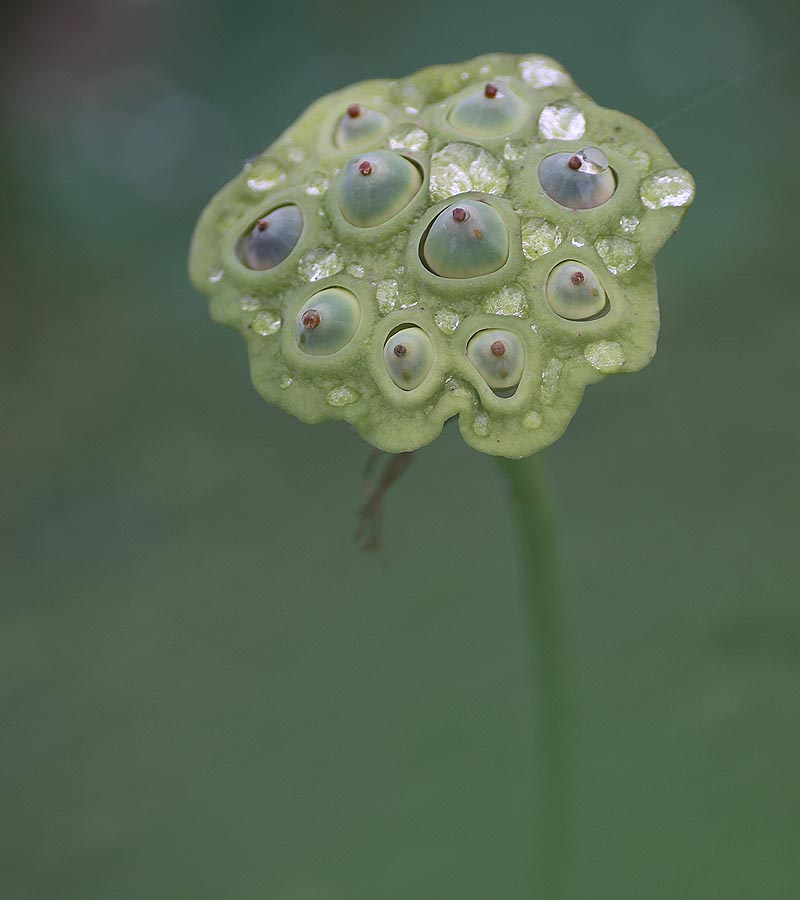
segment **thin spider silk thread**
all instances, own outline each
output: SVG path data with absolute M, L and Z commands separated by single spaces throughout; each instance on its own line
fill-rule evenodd
M 800 48 L 800 39 L 788 46 L 774 53 L 761 62 L 754 65 L 745 71 L 734 76 L 727 81 L 704 94 L 649 127 L 656 131 L 665 124 L 674 120 L 727 90 L 734 85 L 750 77 L 761 70 L 773 64 L 794 51 Z

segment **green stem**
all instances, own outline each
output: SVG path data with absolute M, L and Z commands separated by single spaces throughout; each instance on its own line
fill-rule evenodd
M 560 595 L 560 574 L 550 493 L 538 455 L 520 460 L 499 460 L 510 483 L 511 501 L 520 542 L 524 583 L 523 610 L 532 659 L 532 669 L 535 736 L 538 753 L 534 853 L 536 896 L 542 900 L 564 900 L 566 892 L 568 825 L 567 804 L 569 763 L 567 665 Z

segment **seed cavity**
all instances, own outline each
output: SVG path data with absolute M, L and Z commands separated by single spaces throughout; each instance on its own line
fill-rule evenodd
M 335 146 L 340 149 L 353 152 L 374 144 L 383 138 L 390 128 L 391 122 L 390 118 L 385 114 L 356 103 L 347 106 L 344 113 L 337 123 L 333 138 Z
M 350 343 L 358 328 L 361 318 L 361 308 L 357 296 L 350 291 L 340 287 L 330 287 L 317 292 L 304 305 L 297 317 L 296 337 L 299 348 L 310 355 L 321 356 L 328 356 L 338 352 Z
M 488 203 L 470 199 L 461 201 L 457 206 L 448 207 L 435 218 L 422 240 L 420 254 L 422 261 L 431 272 L 444 278 L 468 278 L 489 274 L 501 268 L 509 257 L 509 235 L 504 221 L 495 208 Z
M 420 386 L 431 370 L 435 356 L 433 344 L 429 335 L 420 326 L 410 325 L 397 330 L 388 338 L 384 347 L 384 361 L 388 374 L 396 386 L 405 391 L 411 391 Z
M 529 105 L 509 88 L 490 81 L 485 86 L 462 97 L 451 110 L 448 116 L 448 123 L 463 134 L 479 139 L 501 137 L 513 133 L 525 125 L 529 117 Z
M 615 174 L 609 165 L 608 159 L 603 151 L 595 147 L 587 147 L 575 153 L 557 153 L 543 159 L 539 166 L 538 174 L 541 185 L 548 196 L 561 206 L 571 209 L 582 210 L 595 208 L 605 203 L 614 195 L 617 185 Z
M 346 165 L 337 185 L 337 199 L 342 216 L 352 225 L 363 228 L 373 227 L 384 223 L 407 207 L 422 187 L 422 174 L 419 168 L 407 158 L 388 150 L 374 150 L 366 157 L 355 157 Z
M 573 260 L 567 260 L 558 264 L 549 274 L 545 288 L 546 299 L 551 309 L 560 317 L 572 321 L 580 321 L 596 317 L 606 309 L 608 302 L 606 294 L 597 276 L 588 266 Z
M 237 248 L 240 259 L 248 268 L 258 271 L 268 270 L 276 267 L 290 254 L 297 244 L 303 229 L 303 216 L 297 205 L 287 205 L 275 209 L 257 220 L 240 239 Z
M 486 329 L 475 334 L 470 340 L 467 346 L 467 358 L 480 374 L 490 389 L 499 394 L 506 396 L 518 387 L 524 370 L 525 356 L 522 341 L 514 332 L 498 329 Z

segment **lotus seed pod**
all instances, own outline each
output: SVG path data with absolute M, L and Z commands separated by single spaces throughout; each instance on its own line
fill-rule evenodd
M 641 370 L 655 353 L 659 322 L 654 255 L 675 231 L 694 196 L 694 182 L 653 132 L 626 114 L 597 106 L 556 61 L 541 55 L 491 54 L 453 65 L 431 67 L 398 80 L 370 81 L 322 97 L 213 198 L 197 223 L 189 266 L 193 283 L 210 297 L 213 318 L 239 330 L 247 342 L 253 380 L 262 397 L 309 423 L 335 419 L 348 421 L 368 442 L 388 452 L 412 451 L 436 439 L 446 421 L 456 416 L 464 440 L 478 451 L 516 458 L 538 451 L 561 436 L 588 386 L 611 374 Z
M 499 329 L 486 329 L 475 334 L 470 340 L 467 346 L 467 357 L 484 379 L 489 387 L 495 391 L 506 391 L 516 388 L 520 383 L 525 363 L 525 356 L 522 342 L 513 332 Z
M 345 347 L 353 338 L 358 328 L 361 317 L 360 305 L 357 297 L 350 291 L 337 287 L 330 287 L 314 294 L 302 307 L 297 316 L 296 333 L 298 346 L 306 353 L 317 356 L 332 355 Z
M 539 179 L 544 190 L 550 197 L 562 206 L 577 210 L 591 209 L 606 203 L 613 195 L 616 189 L 616 181 L 604 152 L 597 147 L 587 147 L 575 153 L 557 153 L 545 158 L 539 166 Z
M 558 264 L 549 275 L 546 284 L 546 298 L 550 307 L 555 313 L 563 318 L 574 321 L 586 320 L 598 315 L 606 308 L 607 297 L 598 277 L 588 266 L 572 260 L 568 260 Z
M 456 103 L 448 117 L 449 123 L 456 129 L 469 137 L 481 139 L 508 135 L 523 127 L 529 115 L 527 105 L 506 84 L 490 82 L 472 91 Z
M 408 391 L 414 390 L 422 383 L 432 368 L 434 356 L 434 349 L 430 338 L 423 329 L 416 325 L 399 330 L 390 336 L 384 347 L 384 361 L 390 377 L 399 388 Z
M 377 150 L 351 160 L 346 166 L 338 187 L 338 202 L 343 217 L 350 223 L 358 227 L 367 228 L 383 224 L 404 209 L 417 194 L 422 184 L 422 176 L 418 168 L 406 158 L 389 150 Z
M 509 256 L 509 237 L 507 228 L 501 216 L 489 203 L 471 199 L 465 199 L 446 208 L 436 217 L 423 241 L 420 253 L 423 261 L 429 270 L 440 277 L 460 279 L 486 275 L 496 271 L 504 265 Z
M 300 209 L 295 205 L 286 205 L 277 208 L 257 220 L 240 241 L 240 256 L 245 265 L 252 269 L 262 271 L 276 267 L 288 256 L 297 244 L 303 228 L 303 218 Z
M 351 103 L 347 107 L 339 122 L 335 132 L 334 141 L 336 147 L 346 150 L 357 150 L 371 144 L 388 131 L 391 124 L 390 117 L 379 111 L 367 108 L 356 103 Z

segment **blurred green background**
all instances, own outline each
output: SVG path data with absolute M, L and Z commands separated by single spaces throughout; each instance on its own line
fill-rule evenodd
M 657 260 L 663 324 L 659 355 L 646 371 L 591 387 L 566 437 L 544 453 L 557 496 L 568 591 L 565 606 L 576 730 L 570 804 L 572 839 L 568 900 L 795 900 L 800 894 L 800 604 L 798 600 L 798 363 L 799 51 L 772 57 L 798 39 L 797 2 L 514 2 L 292 3 L 193 0 L 101 0 L 27 5 L 3 30 L 3 143 L 2 510 L 0 589 L 0 896 L 5 900 L 422 900 L 531 898 L 532 785 L 537 758 L 515 541 L 502 477 L 494 462 L 465 448 L 455 428 L 422 452 L 387 501 L 385 561 L 360 553 L 353 539 L 368 447 L 343 424 L 308 427 L 262 402 L 250 386 L 245 349 L 237 334 L 214 325 L 184 275 L 191 229 L 207 198 L 320 94 L 360 79 L 389 76 L 494 50 L 546 52 L 561 61 L 594 99 L 654 124 L 744 72 L 768 63 L 665 124 L 658 133 L 699 184 L 696 204 Z

